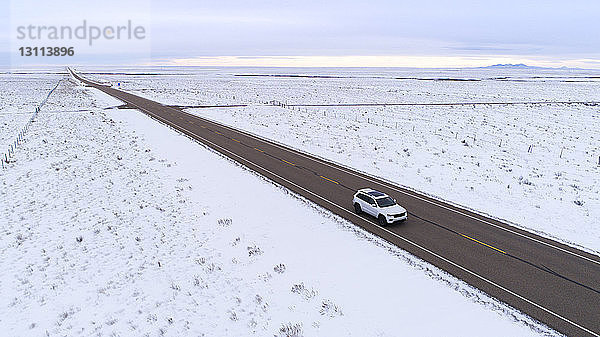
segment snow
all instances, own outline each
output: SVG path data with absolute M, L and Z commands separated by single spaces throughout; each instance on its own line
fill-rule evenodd
M 0 73 L 0 83 L 2 83 L 2 99 L 0 99 L 0 154 L 2 157 L 10 145 L 14 142 L 18 133 L 32 115 L 36 108 L 52 88 L 54 84 L 46 76 L 37 74 L 26 74 L 21 75 L 13 74 Z
M 136 111 L 113 109 L 120 103 L 99 92 L 63 80 L 33 124 L 8 169 L 0 170 L 0 256 L 0 325 L 9 336 L 40 335 L 145 335 L 268 336 L 279 335 L 376 336 L 413 335 L 476 336 L 483 334 L 501 336 L 556 335 L 554 331 L 409 254 L 398 249 L 166 127 Z M 49 74 L 45 81 L 55 84 L 61 77 Z
M 247 103 L 247 108 L 196 108 L 188 111 L 250 132 L 307 152 L 374 175 L 443 200 L 459 205 L 596 254 L 600 253 L 600 227 L 596 224 L 600 214 L 600 106 L 592 103 L 600 101 L 600 74 L 596 71 L 548 69 L 390 70 L 290 69 L 168 69 L 153 69 L 154 75 L 114 75 L 105 78 L 120 81 L 125 89 L 166 104 L 181 105 L 210 105 Z M 422 106 L 283 107 L 266 104 L 273 101 L 285 104 L 377 103 L 564 102 L 592 102 L 588 104 L 549 104 Z M 259 74 L 272 76 L 239 76 Z

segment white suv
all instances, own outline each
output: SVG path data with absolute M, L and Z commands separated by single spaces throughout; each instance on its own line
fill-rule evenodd
M 399 221 L 403 221 L 407 219 L 407 210 L 397 204 L 395 200 L 386 194 L 369 188 L 365 188 L 357 191 L 353 198 L 353 202 L 354 208 L 357 214 L 366 213 L 371 215 L 377 218 L 380 225 L 385 225 Z

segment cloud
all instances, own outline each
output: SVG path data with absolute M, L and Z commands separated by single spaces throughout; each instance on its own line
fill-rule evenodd
M 480 57 L 484 60 L 529 60 L 537 64 L 582 64 L 585 59 L 596 60 L 600 51 L 600 22 L 597 18 L 600 2 L 596 0 L 572 0 L 568 2 L 555 0 L 505 0 L 501 2 L 466 0 L 444 1 L 440 0 L 422 1 L 380 0 L 363 1 L 321 0 L 287 1 L 263 0 L 246 1 L 240 0 L 208 1 L 178 0 L 161 1 L 153 0 L 82 2 L 63 0 L 41 3 L 30 0 L 10 1 L 12 19 L 38 25 L 57 22 L 76 23 L 84 19 L 96 25 L 104 25 L 132 18 L 147 26 L 152 57 L 158 62 L 198 62 L 206 57 L 203 62 L 230 63 L 261 63 L 267 62 L 303 64 L 355 64 L 432 65 L 435 60 L 438 66 L 452 66 L 462 64 L 476 64 L 480 61 L 467 57 Z M 117 55 L 121 48 L 106 48 Z

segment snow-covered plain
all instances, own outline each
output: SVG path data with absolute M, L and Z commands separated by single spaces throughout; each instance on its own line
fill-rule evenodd
M 40 113 L 8 169 L 0 170 L 0 270 L 0 327 L 9 336 L 47 335 L 290 336 L 393 336 L 400 335 L 445 336 L 502 336 L 553 335 L 557 333 L 443 272 L 336 217 L 135 111 L 109 108 L 121 104 L 96 91 L 63 80 Z M 49 74 L 39 85 L 45 89 L 63 77 Z
M 0 73 L 0 83 L 2 83 L 2 95 L 0 101 L 0 156 L 4 156 L 9 145 L 13 143 L 20 130 L 31 117 L 37 106 L 41 103 L 48 93 L 56 84 L 46 74 L 33 73 L 31 72 L 26 74 L 16 74 Z
M 166 104 L 187 105 L 250 104 L 241 108 L 201 108 L 187 110 L 386 179 L 436 197 L 512 223 L 518 226 L 597 254 L 600 248 L 600 104 L 548 104 L 427 106 L 323 107 L 273 106 L 264 103 L 275 101 L 285 104 L 393 103 L 538 102 L 600 102 L 600 75 L 599 71 L 526 69 L 406 70 L 391 69 L 369 70 L 313 69 L 212 69 L 152 68 L 139 75 L 140 70 L 128 69 L 129 75 L 103 75 L 114 83 L 120 82 L 123 88 Z M 271 76 L 238 76 L 259 74 Z

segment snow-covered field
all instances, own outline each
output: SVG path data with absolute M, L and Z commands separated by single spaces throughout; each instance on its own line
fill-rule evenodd
M 287 336 L 393 336 L 400 335 L 445 336 L 521 336 L 557 333 L 452 277 L 340 219 L 133 110 L 104 109 L 120 104 L 103 94 L 63 80 L 40 113 L 8 168 L 0 171 L 0 328 L 9 336 L 50 335 Z M 28 87 L 47 92 L 63 77 L 50 74 Z
M 37 106 L 41 103 L 48 93 L 56 84 L 47 75 L 35 73 L 21 74 L 14 74 L 0 73 L 0 83 L 2 83 L 2 93 L 0 101 L 0 156 L 3 156 L 9 145 L 13 143 L 17 135 L 21 129 L 30 118 Z
M 231 125 L 463 206 L 595 253 L 600 251 L 600 104 L 550 104 L 423 106 L 284 107 L 265 104 L 274 101 L 286 104 L 377 103 L 547 102 L 600 102 L 600 72 L 578 70 L 513 70 L 507 69 L 427 70 L 251 69 L 216 69 L 152 68 L 144 71 L 128 69 L 129 75 L 100 75 L 125 89 L 167 104 L 186 105 L 250 104 L 241 108 L 210 108 L 188 109 L 193 113 Z M 259 74 L 277 76 L 238 76 Z

